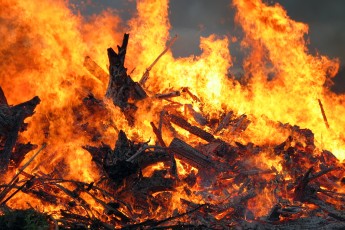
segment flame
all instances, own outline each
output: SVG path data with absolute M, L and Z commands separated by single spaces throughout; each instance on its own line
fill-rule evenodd
M 214 35 L 200 38 L 201 55 L 174 59 L 171 50 L 167 52 L 152 69 L 145 88 L 149 94 L 149 99 L 137 103 L 136 121 L 134 127 L 129 126 L 120 110 L 104 99 L 107 110 L 102 114 L 87 112 L 80 102 L 91 92 L 98 98 L 103 98 L 108 84 L 90 74 L 84 67 L 84 59 L 88 55 L 106 71 L 108 63 L 106 49 L 121 43 L 123 32 L 130 32 L 130 39 L 125 64 L 135 81 L 139 81 L 143 73 L 164 49 L 169 38 L 168 0 L 143 0 L 137 2 L 137 14 L 125 24 L 111 9 L 87 19 L 72 13 L 66 1 L 60 0 L 29 1 L 1 0 L 0 33 L 1 38 L 0 49 L 0 84 L 11 104 L 16 104 L 36 95 L 42 99 L 42 103 L 37 107 L 35 115 L 29 120 L 29 128 L 21 138 L 39 144 L 46 142 L 49 146 L 30 168 L 31 172 L 49 173 L 61 164 L 65 178 L 82 180 L 87 183 L 99 179 L 99 173 L 89 154 L 81 147 L 89 143 L 106 143 L 113 146 L 119 129 L 123 129 L 130 138 L 139 141 L 146 141 L 151 138 L 153 144 L 155 136 L 149 123 L 159 121 L 159 112 L 170 103 L 155 98 L 153 94 L 173 90 L 180 90 L 186 87 L 201 100 L 195 102 L 185 93 L 175 100 L 182 104 L 191 104 L 194 109 L 209 119 L 216 118 L 231 110 L 239 114 L 246 113 L 252 122 L 247 131 L 236 137 L 230 132 L 224 132 L 221 138 L 227 141 L 251 142 L 268 146 L 282 142 L 291 134 L 277 122 L 288 123 L 311 129 L 315 135 L 318 150 L 327 149 L 333 152 L 340 161 L 345 159 L 344 146 L 345 112 L 344 95 L 335 95 L 325 85 L 338 71 L 339 61 L 317 54 L 311 54 L 308 50 L 306 39 L 308 25 L 289 19 L 286 11 L 279 4 L 269 5 L 259 0 L 234 0 L 233 5 L 236 9 L 236 22 L 243 28 L 244 36 L 241 45 L 249 54 L 242 65 L 247 83 L 242 84 L 234 78 L 230 77 L 228 71 L 232 64 L 232 58 L 228 47 L 238 40 Z M 176 186 L 172 198 L 173 204 L 168 211 L 183 210 L 180 198 L 189 199 L 196 203 L 202 202 L 202 189 L 196 185 L 189 189 L 192 193 L 186 192 L 186 184 Z M 248 205 L 256 215 L 264 215 L 275 201 L 270 198 L 272 191 L 265 191 Z M 283 171 L 279 158 L 268 151 L 256 157 L 253 165 L 266 171 L 274 166 L 279 172 Z M 28 195 L 11 199 L 10 206 L 24 209 L 27 200 L 31 205 L 44 206 Z M 197 170 L 178 161 L 180 176 L 184 177 L 193 171 L 197 174 Z M 92 125 L 103 128 L 95 141 L 85 129 L 92 129 Z M 326 128 L 317 99 L 322 101 L 331 128 Z M 179 131 L 180 135 L 191 144 L 201 141 L 187 132 Z M 151 175 L 155 170 L 164 168 L 163 163 L 144 169 L 145 176 Z M 163 140 L 169 144 L 173 137 L 169 132 L 163 132 Z M 57 205 L 44 208 L 52 212 L 60 209 Z M 188 114 L 182 105 L 177 110 L 184 114 Z M 87 128 L 82 126 L 82 119 L 89 121 Z M 194 123 L 192 116 L 188 116 L 189 122 Z M 212 127 L 204 127 L 207 131 L 212 131 Z M 102 210 L 94 203 L 95 210 Z M 222 199 L 226 196 L 216 192 Z M 218 218 L 232 211 L 228 210 Z M 223 182 L 229 186 L 231 181 Z M 262 209 L 254 209 L 261 205 Z

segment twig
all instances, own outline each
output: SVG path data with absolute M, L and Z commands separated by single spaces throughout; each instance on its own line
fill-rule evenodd
M 197 207 L 189 211 L 179 214 L 176 215 L 165 219 L 156 221 L 151 219 L 149 219 L 143 222 L 131 225 L 126 226 L 123 228 L 121 229 L 142 229 L 139 227 L 148 226 L 151 228 L 149 229 L 155 229 L 155 227 L 161 224 L 172 220 L 177 219 L 184 216 L 192 213 L 202 208 L 208 204 L 202 204 Z
M 14 192 L 7 198 L 2 202 L 1 202 L 0 206 L 3 206 L 8 201 L 15 195 L 20 191 L 36 177 L 34 176 L 29 180 L 27 181 Z
M 153 122 L 150 122 L 151 128 L 152 126 L 153 131 L 156 136 L 157 139 L 159 143 L 162 147 L 167 147 L 162 137 L 161 131 L 157 128 Z
M 322 100 L 318 99 L 318 102 L 322 113 L 323 119 L 328 130 L 330 128 L 326 115 L 321 101 Z
M 0 201 L 5 197 L 8 192 L 12 189 L 14 184 L 17 183 L 18 180 L 17 180 L 19 176 L 30 164 L 37 156 L 46 146 L 46 143 L 44 143 L 40 149 L 30 158 L 28 162 L 23 165 L 12 179 L 8 184 L 9 184 L 9 186 L 8 188 L 3 190 L 0 194 Z
M 127 162 L 131 162 L 143 152 L 148 149 L 152 148 L 156 148 L 160 149 L 161 148 L 166 149 L 163 147 L 151 145 L 147 145 L 145 142 L 142 147 L 138 149 L 136 153 L 126 160 Z
M 77 196 L 71 191 L 64 187 L 59 184 L 55 183 L 53 183 L 53 184 L 67 195 L 73 199 L 73 200 L 77 201 L 82 208 L 86 211 L 87 215 L 91 218 L 91 216 L 94 217 L 94 215 L 91 210 L 88 203 L 82 198 L 78 195 Z M 91 215 L 90 217 L 90 215 L 88 211 L 90 211 Z
M 163 51 L 154 61 L 146 70 L 139 82 L 140 85 L 144 86 L 149 77 L 149 73 L 153 67 L 159 60 L 170 48 L 173 45 L 177 38 L 177 35 L 175 35 L 169 42 L 167 45 L 167 46 Z
M 195 95 L 190 91 L 188 87 L 182 87 L 182 92 L 186 92 L 193 100 L 197 102 L 201 102 L 201 100 Z
M 161 224 L 172 220 L 177 219 L 186 215 L 188 215 L 194 212 L 195 212 L 200 209 L 207 205 L 208 204 L 202 204 L 197 207 L 189 211 L 179 214 L 176 215 L 162 220 L 156 222 L 154 226 L 157 226 Z
M 97 202 L 102 205 L 105 209 L 112 212 L 121 219 L 121 222 L 129 222 L 131 220 L 127 215 L 120 211 L 112 207 L 103 201 L 104 200 L 99 199 L 94 195 L 88 191 L 86 190 L 83 191 L 85 192 L 89 195 Z
M 178 175 L 176 161 L 174 155 L 174 153 L 168 149 L 167 150 L 167 151 L 169 154 L 171 161 L 171 168 L 170 166 L 171 174 L 176 178 L 178 178 Z M 153 122 L 150 122 L 150 123 L 157 138 L 161 146 L 165 148 L 167 147 L 162 137 L 161 131 L 155 126 Z

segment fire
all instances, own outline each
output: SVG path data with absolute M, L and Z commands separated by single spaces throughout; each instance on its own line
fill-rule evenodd
M 209 124 L 203 125 L 203 129 L 230 143 L 238 142 L 244 144 L 251 142 L 268 147 L 264 152 L 258 155 L 249 163 L 261 170 L 274 170 L 283 173 L 282 158 L 275 155 L 269 147 L 281 143 L 294 133 L 282 124 L 287 123 L 311 129 L 315 136 L 316 150 L 312 153 L 319 154 L 324 148 L 332 151 L 339 160 L 345 160 L 345 117 L 344 95 L 335 95 L 325 85 L 338 71 L 340 61 L 317 54 L 313 55 L 308 51 L 306 37 L 309 25 L 291 20 L 280 4 L 268 5 L 259 0 L 233 0 L 233 5 L 236 9 L 236 21 L 242 28 L 245 35 L 240 45 L 249 53 L 243 64 L 246 84 L 242 84 L 234 77 L 229 76 L 229 69 L 232 65 L 232 57 L 228 47 L 236 39 L 214 35 L 200 38 L 201 55 L 175 59 L 169 50 L 151 70 L 145 88 L 149 98 L 138 102 L 134 126 L 129 125 L 122 112 L 104 97 L 107 87 L 107 82 L 89 73 L 84 65 L 85 57 L 90 56 L 106 73 L 109 65 L 106 50 L 121 43 L 123 32 L 129 32 L 130 36 L 125 65 L 133 80 L 138 82 L 145 71 L 162 51 L 170 38 L 170 27 L 168 15 L 169 1 L 145 0 L 137 2 L 137 13 L 126 23 L 109 10 L 88 19 L 72 13 L 66 1 L 59 0 L 29 1 L 3 0 L 0 4 L 1 37 L 0 50 L 0 83 L 10 104 L 16 104 L 36 95 L 42 100 L 33 117 L 27 120 L 30 128 L 20 137 L 24 140 L 37 144 L 47 143 L 47 147 L 28 170 L 32 173 L 50 174 L 56 167 L 64 178 L 89 183 L 100 179 L 100 174 L 91 156 L 82 146 L 105 143 L 113 147 L 119 131 L 123 129 L 130 139 L 154 144 L 156 140 L 150 122 L 156 123 L 160 118 L 160 112 L 165 109 L 169 111 L 170 102 L 157 99 L 154 94 L 186 89 L 190 92 L 171 100 L 178 103 L 173 109 L 187 116 L 191 124 L 199 124 L 193 116 L 197 114 L 208 120 L 217 119 L 230 111 L 247 116 L 251 122 L 246 131 L 238 135 L 229 129 L 216 134 L 215 127 Z M 232 184 L 235 180 L 230 177 L 219 185 L 225 187 L 223 191 L 213 191 L 211 187 L 201 186 L 197 177 L 197 183 L 190 186 L 183 183 L 176 186 L 171 199 L 174 203 L 167 212 L 171 214 L 176 210 L 184 210 L 180 197 L 201 204 L 207 190 L 210 203 L 218 203 L 233 193 Z M 261 195 L 251 201 L 248 206 L 255 216 L 265 215 L 275 202 L 272 191 L 265 188 Z M 60 206 L 46 206 L 29 195 L 12 198 L 8 205 L 14 208 L 23 208 L 31 206 L 39 206 L 50 212 L 58 211 Z M 82 100 L 92 93 L 105 104 L 106 111 L 87 111 L 82 105 Z M 196 175 L 199 171 L 178 159 L 177 166 L 181 182 L 191 174 Z M 192 144 L 204 143 L 200 139 L 172 124 L 182 138 Z M 163 162 L 143 169 L 144 176 L 151 176 L 156 170 L 165 168 Z M 170 143 L 175 136 L 163 128 L 163 142 Z M 327 129 L 317 99 L 322 102 L 329 124 Z M 102 209 L 92 197 L 85 196 L 99 213 Z M 219 214 L 220 219 L 234 211 L 229 209 Z M 301 137 L 302 148 L 307 148 L 306 141 Z M 269 175 L 263 175 L 267 180 L 272 179 Z M 158 192 L 155 196 L 166 196 Z M 162 213 L 167 210 L 158 210 Z

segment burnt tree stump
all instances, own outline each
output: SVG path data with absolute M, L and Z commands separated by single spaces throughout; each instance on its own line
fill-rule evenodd
M 127 73 L 127 69 L 124 67 L 126 51 L 129 37 L 129 34 L 124 34 L 123 42 L 121 46 L 117 46 L 118 52 L 116 53 L 112 48 L 108 48 L 109 68 L 109 80 L 108 87 L 106 93 L 106 97 L 112 99 L 113 104 L 121 109 L 130 125 L 134 125 L 134 114 L 137 108 L 134 102 L 138 100 L 141 100 L 147 97 L 147 95 L 143 88 L 138 83 L 133 81 Z

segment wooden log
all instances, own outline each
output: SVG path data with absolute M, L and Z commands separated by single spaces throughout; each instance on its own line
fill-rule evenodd
M 157 163 L 160 162 L 166 163 L 171 162 L 171 156 L 169 153 L 165 152 L 149 152 L 142 155 L 141 155 L 135 160 L 135 164 L 136 162 L 142 170 L 143 169 L 149 166 Z
M 131 96 L 135 99 L 139 100 L 144 98 L 147 96 L 145 92 L 140 85 L 135 83 L 127 74 L 127 70 L 124 66 L 127 45 L 128 43 L 129 34 L 125 34 L 123 40 L 122 47 L 118 46 L 118 54 L 112 48 L 108 48 L 109 68 L 109 73 L 110 75 L 109 82 L 106 94 L 106 97 L 113 99 L 114 104 L 118 106 L 123 109 L 127 106 L 128 100 Z
M 215 140 L 215 137 L 211 134 L 196 126 L 191 125 L 190 123 L 183 118 L 179 116 L 172 114 L 170 114 L 169 117 L 170 122 L 171 122 L 176 125 L 177 125 L 182 128 L 199 137 L 209 142 Z
M 313 167 L 310 167 L 300 180 L 297 185 L 294 192 L 294 200 L 303 202 L 307 200 L 312 196 L 314 195 L 310 190 L 308 184 L 310 181 L 309 177 L 313 169 Z
M 183 141 L 177 138 L 174 138 L 170 144 L 169 149 L 174 152 L 176 157 L 184 160 L 188 163 L 197 168 L 213 168 L 214 166 L 213 162 L 208 157 L 204 155 L 194 148 Z
M 316 197 L 313 197 L 308 199 L 308 202 L 314 204 L 318 206 L 324 211 L 328 213 L 329 215 L 330 216 L 336 219 L 341 221 L 345 221 L 345 212 L 343 211 L 336 210 L 332 205 Z
M 83 64 L 84 66 L 89 72 L 103 83 L 106 83 L 108 78 L 108 74 L 93 60 L 88 56 L 86 56 Z
M 159 143 L 162 147 L 166 147 L 166 145 L 162 137 L 162 135 L 161 131 L 157 128 L 153 122 L 150 122 L 151 128 L 152 126 L 153 131 L 156 136 L 157 139 Z
M 223 213 L 230 209 L 232 209 L 232 211 L 227 214 L 224 218 L 228 218 L 229 215 L 233 219 L 242 219 L 245 217 L 247 210 L 246 205 L 249 200 L 253 198 L 257 195 L 253 189 L 248 190 L 248 191 L 233 197 L 227 203 L 223 203 L 219 204 L 213 208 L 218 211 L 216 212 L 219 214 Z
M 133 185 L 133 190 L 134 192 L 138 192 L 146 194 L 165 191 L 172 191 L 174 190 L 174 186 L 175 184 L 174 179 L 170 178 L 165 178 L 165 174 L 168 173 L 164 170 L 158 170 L 154 172 L 154 174 L 150 177 L 144 177 L 142 178 L 137 182 Z
M 133 90 L 134 94 L 133 92 L 133 97 L 135 100 L 139 100 L 143 99 L 147 97 L 147 95 L 145 91 L 140 85 L 138 82 L 133 82 L 132 85 L 134 92 Z
M 162 99 L 170 98 L 173 97 L 177 97 L 181 95 L 180 92 L 181 91 L 171 91 L 173 92 L 161 94 L 159 93 L 155 95 L 155 98 Z

